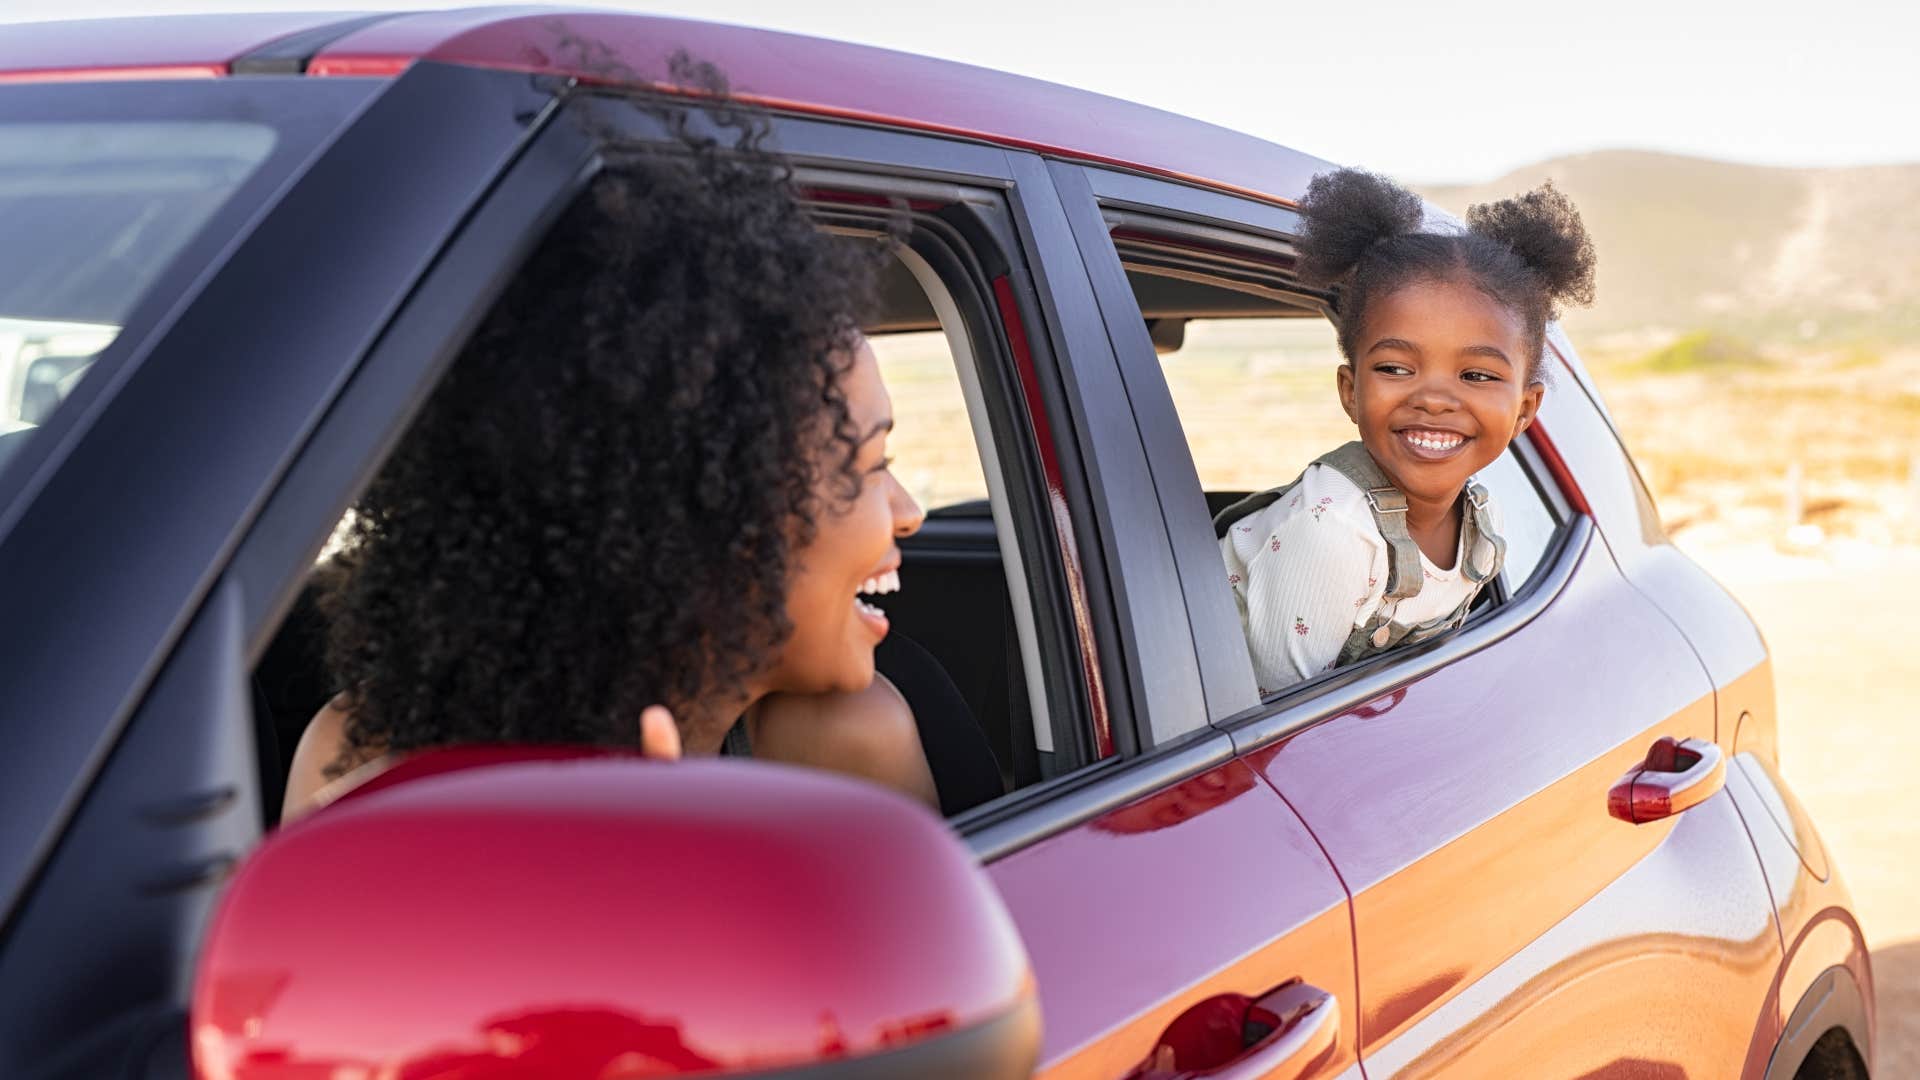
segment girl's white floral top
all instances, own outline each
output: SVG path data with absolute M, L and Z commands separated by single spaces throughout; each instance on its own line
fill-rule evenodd
M 1234 523 L 1220 542 L 1228 580 L 1235 597 L 1262 697 L 1332 668 L 1350 634 L 1381 610 L 1389 562 L 1388 546 L 1377 529 L 1364 493 L 1337 470 L 1315 463 L 1291 492 L 1265 509 Z M 1391 621 L 1407 627 L 1449 614 L 1473 589 L 1461 573 L 1458 552 L 1449 570 L 1437 567 L 1422 553 L 1424 577 L 1420 593 L 1398 602 L 1390 613 Z M 1497 508 L 1489 504 L 1497 532 L 1500 520 Z

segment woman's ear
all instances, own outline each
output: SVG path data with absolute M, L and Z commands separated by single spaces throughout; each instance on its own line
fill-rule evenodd
M 1528 385 L 1523 392 L 1518 415 L 1512 437 L 1517 438 L 1530 427 L 1543 400 L 1545 387 L 1542 383 L 1534 382 Z
M 1337 384 L 1339 397 L 1344 410 L 1351 421 L 1358 425 L 1358 413 L 1356 399 L 1356 376 L 1354 366 L 1349 362 L 1342 362 L 1337 371 Z

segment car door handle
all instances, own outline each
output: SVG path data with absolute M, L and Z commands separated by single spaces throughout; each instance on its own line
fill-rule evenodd
M 1207 999 L 1183 1013 L 1168 1029 L 1148 1061 L 1128 1075 L 1128 1080 L 1291 1080 L 1321 1061 L 1336 1045 L 1340 1029 L 1338 1002 L 1335 996 L 1295 978 L 1256 999 L 1234 993 Z M 1242 1049 L 1222 1062 L 1217 1038 L 1223 1025 L 1231 1026 Z M 1203 1059 L 1197 1068 L 1188 1060 L 1195 1057 Z
M 1653 745 L 1643 763 L 1620 778 L 1609 791 L 1608 810 L 1613 817 L 1636 825 L 1663 819 L 1704 802 L 1725 787 L 1725 768 L 1722 750 L 1712 741 L 1663 736 Z

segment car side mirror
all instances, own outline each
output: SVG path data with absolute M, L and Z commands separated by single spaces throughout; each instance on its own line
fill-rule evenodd
M 630 755 L 563 749 L 477 748 L 420 753 L 334 804 L 270 836 L 241 864 L 209 928 L 190 1005 L 194 1075 L 202 1080 L 303 1076 L 622 1078 L 760 1073 L 805 1076 L 1029 1077 L 1039 1050 L 1040 1025 L 1034 980 L 1013 922 L 972 855 L 931 812 L 877 787 L 800 768 L 724 760 L 650 762 Z

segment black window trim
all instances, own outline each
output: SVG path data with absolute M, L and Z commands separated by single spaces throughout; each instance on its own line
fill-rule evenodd
M 1161 530 L 1172 555 L 1172 567 L 1187 620 L 1187 634 L 1198 661 L 1201 680 L 1197 726 L 1216 724 L 1257 702 L 1251 663 L 1239 633 L 1231 597 L 1223 585 L 1203 490 L 1159 362 L 1113 241 L 1094 179 L 1102 170 L 1054 161 L 1051 171 L 1075 225 L 1075 240 L 1098 295 L 1127 400 L 1151 466 L 1152 489 L 1161 511 Z M 1151 209 L 1156 182 L 1126 174 L 1130 194 L 1147 196 L 1125 200 L 1141 209 Z M 1231 229 L 1233 222 L 1216 220 L 1204 224 Z M 1193 189 L 1167 184 L 1170 190 L 1192 194 Z M 1230 623 L 1235 628 L 1230 639 L 1220 628 Z

